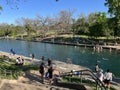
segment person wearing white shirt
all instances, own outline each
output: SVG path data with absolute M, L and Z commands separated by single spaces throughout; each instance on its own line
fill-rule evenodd
M 106 73 L 105 71 L 104 77 L 104 81 L 105 87 L 106 85 L 109 90 L 110 88 L 110 81 L 112 81 L 112 74 L 109 70 L 108 68 Z

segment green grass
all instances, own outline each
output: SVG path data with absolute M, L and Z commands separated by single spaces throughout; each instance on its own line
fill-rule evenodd
M 9 63 L 5 62 L 4 63 L 5 57 L 0 57 L 0 68 L 1 68 L 7 71 L 7 72 L 11 70 L 12 71 L 12 75 L 13 79 L 16 79 L 18 76 L 23 75 L 24 72 L 30 70 L 36 70 L 39 68 L 37 66 L 29 64 L 21 65 L 22 66 L 18 65 L 15 65 L 15 59 L 9 59 Z M 9 73 L 7 73 L 5 78 L 9 79 L 10 77 L 11 79 L 11 74 Z M 4 71 L 0 71 L 0 74 L 3 75 L 4 73 Z
M 76 77 L 65 76 L 67 77 L 64 77 L 62 78 L 62 82 L 68 82 L 77 83 L 81 83 L 81 81 L 80 77 L 74 76 Z M 96 84 L 93 82 L 86 80 L 82 79 L 82 83 L 86 83 L 85 84 L 90 86 L 94 89 L 92 90 L 96 90 Z M 111 86 L 110 89 L 111 90 L 117 90 L 115 88 Z
M 119 41 L 120 37 L 115 37 L 117 38 L 113 37 L 108 37 L 110 38 L 104 37 L 96 37 L 98 38 L 94 37 L 90 37 L 85 35 L 74 35 L 74 38 L 72 34 L 66 34 L 64 35 L 60 35 L 60 37 L 55 37 L 54 40 L 56 42 L 62 42 L 75 43 L 80 42 L 78 43 L 85 44 L 98 44 L 98 43 L 102 45 L 104 45 L 105 42 L 107 45 L 113 45 L 117 42 L 118 43 L 120 43 L 120 39 Z M 49 39 L 46 39 L 46 41 L 51 41 L 50 37 Z M 57 36 L 59 36 L 58 34 Z

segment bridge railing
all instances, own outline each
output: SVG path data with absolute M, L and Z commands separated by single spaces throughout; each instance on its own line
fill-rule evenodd
M 107 90 L 103 83 L 104 82 L 101 82 L 97 76 L 90 70 L 77 70 L 79 71 L 75 71 L 63 73 L 60 74 L 60 77 L 73 76 L 77 76 L 81 79 L 80 80 L 81 85 L 83 83 L 83 79 L 89 79 L 89 80 L 94 82 L 96 85 L 96 90 L 98 90 L 99 87 L 101 90 Z

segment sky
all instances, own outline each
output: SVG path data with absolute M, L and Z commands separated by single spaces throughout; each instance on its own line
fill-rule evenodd
M 9 0 L 7 1 L 11 1 L 7 4 L 6 0 L 0 0 L 0 5 L 1 5 L 3 9 L 4 10 L 0 11 L 0 23 L 16 24 L 15 23 L 15 21 L 18 20 L 23 17 L 25 18 L 29 18 L 33 19 L 36 18 L 37 15 L 44 16 L 44 17 L 47 16 L 51 16 L 53 17 L 59 13 L 60 11 L 65 10 L 75 10 L 74 14 L 76 15 L 74 16 L 79 16 L 81 13 L 87 16 L 89 13 L 96 12 L 107 12 L 108 8 L 104 6 L 105 0 L 58 0 L 56 3 L 56 0 L 18 0 L 21 2 L 17 2 L 17 4 L 15 4 L 14 0 Z M 17 5 L 17 7 L 15 6 Z

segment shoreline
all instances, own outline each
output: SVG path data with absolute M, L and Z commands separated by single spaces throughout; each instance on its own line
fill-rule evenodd
M 74 70 L 75 71 L 84 70 L 88 69 L 91 70 L 88 68 L 83 66 L 72 64 L 66 63 L 61 61 L 53 60 L 52 61 L 54 70 L 55 68 L 55 73 L 53 74 L 58 74 L 58 76 L 60 72 L 61 73 L 70 72 Z M 11 55 L 11 53 L 0 51 L 0 56 L 3 55 L 5 55 L 9 57 L 9 58 L 13 58 L 16 59 L 18 57 L 23 57 L 25 61 L 26 62 L 30 62 L 32 64 L 36 65 L 40 65 L 41 60 L 35 59 L 32 61 L 32 58 L 24 56 L 25 55 L 16 55 L 18 54 L 14 55 Z M 115 84 L 118 83 L 116 84 L 118 85 L 114 85 L 114 83 L 111 85 L 114 86 L 118 88 L 120 84 L 120 78 L 113 78 L 115 79 L 111 81 L 115 82 Z
M 104 44 L 106 45 L 101 44 L 103 45 L 99 44 L 87 44 L 76 42 L 77 43 L 63 42 L 59 42 L 51 41 L 37 40 L 31 40 L 28 42 L 36 42 L 47 43 L 52 44 L 65 45 L 73 46 L 86 47 L 92 47 L 90 48 L 98 47 L 102 47 L 102 49 L 107 49 L 111 50 L 109 49 L 114 50 L 120 50 L 120 44 L 108 45 Z M 8 37 L 10 38 L 7 37 L 5 38 L 0 38 L 0 40 L 3 39 L 15 40 L 26 41 L 28 40 L 22 39 L 16 39 L 12 38 Z
M 51 41 L 47 41 L 37 40 L 32 40 L 29 42 L 36 42 L 47 43 L 51 44 L 64 45 L 73 46 L 77 47 L 75 46 L 84 47 L 89 47 L 94 49 L 94 47 L 101 48 L 102 46 L 102 49 L 109 49 L 111 52 L 111 50 L 115 50 L 120 51 L 120 44 L 110 45 L 105 45 L 95 44 L 97 45 L 93 44 L 89 44 L 77 43 L 61 42 L 57 42 L 53 41 L 55 42 Z M 28 40 L 20 39 L 6 38 L 7 39 L 18 40 L 22 41 L 26 41 Z
M 90 69 L 88 68 L 83 66 L 72 64 L 67 63 L 57 60 L 52 60 L 53 65 L 53 69 L 54 68 L 59 71 L 64 72 L 70 72 L 72 70 L 79 70 Z M 42 60 L 36 59 L 32 60 L 32 58 L 31 57 L 27 57 L 23 55 L 17 55 L 19 54 L 12 55 L 11 53 L 7 52 L 0 51 L 0 56 L 5 55 L 9 57 L 10 58 L 16 59 L 16 58 L 20 57 L 24 58 L 25 62 L 29 62 L 30 64 L 39 65 L 41 61 Z M 45 62 L 46 62 L 46 61 L 45 60 Z
M 120 48 L 120 46 L 102 46 L 103 48 L 102 49 L 106 48 L 105 49 L 109 49 L 110 53 L 112 51 L 113 48 L 114 50 L 118 50 L 118 53 L 119 53 L 119 48 Z M 29 56 L 27 57 L 23 55 L 15 55 L 17 59 L 17 57 L 21 57 L 21 56 L 26 59 L 26 61 L 31 63 L 32 62 L 31 60 L 33 60 Z M 99 47 L 99 49 L 97 48 L 95 49 L 95 51 L 97 51 L 97 52 L 102 52 L 101 47 L 100 45 L 97 45 L 97 47 Z M 3 53 L 4 53 L 9 56 L 10 58 L 11 56 L 9 52 L 7 52 L 6 51 L 5 52 L 3 51 Z M 38 63 L 40 60 L 39 59 L 35 59 L 35 63 Z M 55 44 L 55 43 L 49 42 L 50 44 Z M 59 42 L 59 45 L 61 45 L 61 42 Z M 94 47 L 93 46 L 91 46 L 93 49 L 94 50 Z M 78 65 L 78 66 L 84 67 L 84 66 Z M 30 41 L 30 42 L 35 42 L 35 41 Z M 63 61 L 55 60 L 61 62 Z M 82 44 L 83 47 L 85 44 Z M 22 40 L 18 40 L 18 41 L 22 41 Z M 45 42 L 41 42 L 41 43 L 45 43 Z M 66 45 L 66 44 L 62 44 L 62 45 Z M 77 65 L 77 64 L 73 64 L 73 65 Z M 71 44 L 75 46 L 74 44 Z M 63 63 L 66 63 L 66 62 L 63 62 Z M 61 68 L 61 69 L 64 69 L 64 68 Z M 46 42 L 47 44 L 48 42 Z M 86 45 L 85 47 L 87 47 Z M 87 67 L 85 67 L 86 69 Z M 99 50 L 99 51 L 96 50 Z M 1 51 L 0 51 L 1 54 Z M 59 66 L 62 67 L 62 66 Z M 11 40 L 11 39 L 10 39 Z M 25 40 L 24 40 L 25 41 Z M 57 43 L 58 44 L 58 43 Z M 70 45 L 70 44 L 69 44 Z M 65 67 L 66 68 L 66 67 Z M 70 68 L 71 68 L 71 67 Z M 90 68 L 89 69 L 90 69 Z
M 102 49 L 109 49 L 116 50 L 120 50 L 120 45 L 119 44 L 117 45 L 100 45 L 86 44 L 75 43 L 61 42 L 57 42 L 47 41 L 43 41 L 41 42 L 43 43 L 48 43 L 52 44 L 65 45 L 75 46 L 86 47 L 93 47 L 91 48 L 98 47 L 102 47 Z M 32 42 L 40 42 L 42 41 L 34 41 Z

